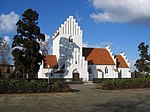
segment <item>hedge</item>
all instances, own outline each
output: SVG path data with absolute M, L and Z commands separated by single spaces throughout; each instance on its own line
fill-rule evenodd
M 11 81 L 5 80 L 0 80 L 0 94 L 7 93 L 42 93 L 57 92 L 66 92 L 71 91 L 71 89 L 68 85 L 60 83 L 56 82 L 58 83 L 48 84 L 47 81 L 33 80 L 30 81 L 26 80 L 9 80 Z
M 114 90 L 123 89 L 127 89 L 142 88 L 150 88 L 150 78 L 132 78 L 130 79 L 115 79 L 114 82 L 111 80 L 104 81 L 101 85 L 100 83 L 100 88 L 104 90 Z

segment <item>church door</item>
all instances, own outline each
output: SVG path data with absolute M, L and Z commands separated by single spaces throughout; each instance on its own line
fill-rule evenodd
M 79 79 L 79 73 L 73 73 L 73 79 Z
M 72 76 L 73 74 L 73 79 L 79 79 L 80 77 L 80 75 L 78 71 L 77 70 L 76 68 L 74 71 L 73 69 Z

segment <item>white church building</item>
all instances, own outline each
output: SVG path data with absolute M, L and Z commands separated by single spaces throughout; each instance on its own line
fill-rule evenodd
M 42 64 L 38 73 L 38 78 L 49 78 L 47 77 L 54 78 L 82 78 L 84 82 L 85 81 L 88 81 L 93 79 L 94 78 L 131 78 L 130 65 L 130 64 L 123 51 L 120 55 L 114 55 L 111 50 L 109 46 L 107 46 L 104 48 L 87 48 L 82 46 L 82 40 L 83 32 L 80 27 L 76 21 L 73 17 L 74 16 L 70 16 L 67 19 L 59 28 L 55 33 L 53 37 L 53 51 L 52 55 L 45 55 L 45 58 Z

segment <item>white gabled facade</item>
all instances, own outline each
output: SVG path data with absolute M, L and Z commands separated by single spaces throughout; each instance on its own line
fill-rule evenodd
M 77 74 L 78 72 L 79 78 L 83 78 L 84 81 L 87 81 L 88 79 L 87 65 L 87 61 L 85 61 L 85 59 L 82 55 L 82 31 L 80 27 L 73 17 L 71 15 L 59 28 L 56 32 L 53 37 L 53 55 L 56 55 L 57 57 L 59 68 L 60 70 L 62 67 L 66 67 L 65 68 L 64 78 L 73 78 L 76 72 Z
M 131 78 L 130 64 L 130 63 L 126 56 L 124 52 L 121 52 L 120 55 L 124 60 L 126 63 L 128 67 L 119 67 L 118 70 L 121 74 L 121 78 Z
M 80 27 L 76 21 L 73 17 L 74 16 L 69 16 L 66 21 L 62 24 L 54 34 L 53 37 L 53 56 L 56 55 L 55 64 L 57 59 L 57 69 L 51 68 L 50 71 L 53 71 L 55 78 L 82 78 L 84 82 L 85 81 L 91 80 L 94 78 L 131 78 L 130 67 L 130 66 L 129 62 L 124 53 L 121 53 L 118 57 L 118 59 L 116 57 L 112 52 L 109 46 L 107 46 L 104 48 L 83 48 L 82 44 L 82 40 L 83 32 Z M 45 74 L 48 70 L 48 68 L 44 68 L 43 64 L 40 68 L 38 75 L 39 78 L 48 78 Z M 54 65 L 52 60 L 46 63 L 50 65 Z M 117 60 L 121 61 L 119 67 Z M 52 59 L 50 55 L 49 59 Z M 121 64 L 125 63 L 127 64 Z M 105 55 L 102 54 L 104 53 Z M 62 72 L 59 71 L 64 71 Z

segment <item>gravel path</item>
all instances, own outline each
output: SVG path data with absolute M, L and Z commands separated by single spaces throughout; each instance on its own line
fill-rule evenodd
M 150 112 L 150 89 L 144 89 L 124 90 L 116 90 L 112 91 L 106 90 L 101 90 L 95 89 L 96 85 L 94 84 L 90 84 L 86 83 L 88 84 L 73 85 L 69 85 L 73 88 L 73 93 L 53 93 L 45 94 L 47 93 L 37 94 L 1 94 L 0 97 L 0 112 L 134 112 Z

